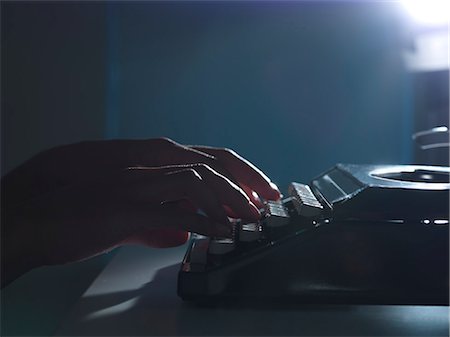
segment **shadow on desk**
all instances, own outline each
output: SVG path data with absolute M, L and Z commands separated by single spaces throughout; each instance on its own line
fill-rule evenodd
M 172 335 L 289 335 L 372 336 L 376 335 L 417 336 L 421 335 L 432 336 L 448 336 L 448 307 L 386 306 L 303 305 L 296 306 L 279 303 L 250 302 L 229 304 L 222 306 L 199 307 L 191 303 L 185 303 L 176 296 L 176 277 L 179 267 L 179 263 L 159 270 L 153 280 L 139 289 L 84 297 L 71 316 L 71 320 L 65 324 L 59 335 L 67 335 L 66 330 L 72 335 Z

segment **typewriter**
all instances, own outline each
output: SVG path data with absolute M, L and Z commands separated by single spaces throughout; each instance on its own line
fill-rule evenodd
M 249 223 L 233 219 L 234 229 L 233 238 L 212 238 L 201 236 L 193 237 L 181 265 L 178 277 L 178 294 L 182 299 L 202 303 L 242 299 L 316 304 L 408 304 L 449 305 L 449 167 L 400 165 L 394 166 L 339 164 L 306 184 L 292 182 L 288 189 L 288 197 L 276 202 L 267 201 L 260 222 Z

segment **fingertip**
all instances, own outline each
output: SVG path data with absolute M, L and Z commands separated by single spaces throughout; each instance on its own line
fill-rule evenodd
M 187 231 L 170 228 L 162 228 L 157 230 L 155 234 L 154 243 L 153 247 L 158 248 L 166 248 L 179 246 L 185 244 L 188 240 L 190 235 Z
M 277 185 L 272 182 L 269 182 L 269 188 L 267 188 L 263 196 L 265 199 L 272 200 L 279 200 L 281 197 L 281 193 Z
M 280 196 L 281 195 L 280 191 L 278 187 L 275 183 L 271 182 L 269 182 L 269 184 L 273 191 L 277 193 Z
M 279 200 L 282 196 L 281 192 L 277 190 L 275 192 L 275 189 L 272 193 L 272 198 L 271 196 L 270 200 L 275 200 L 273 201 Z

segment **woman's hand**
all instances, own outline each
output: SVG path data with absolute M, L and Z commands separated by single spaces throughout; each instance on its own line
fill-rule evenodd
M 181 145 L 165 138 L 147 140 L 122 140 L 86 142 L 58 147 L 41 153 L 10 173 L 2 179 L 2 247 L 3 263 L 2 284 L 9 282 L 28 270 L 38 266 L 76 261 L 101 253 L 123 244 L 133 242 L 155 247 L 167 247 L 183 244 L 188 238 L 188 232 L 194 232 L 210 236 L 229 236 L 231 231 L 228 216 L 254 221 L 259 218 L 260 196 L 266 199 L 277 199 L 281 196 L 275 185 L 258 169 L 229 149 Z

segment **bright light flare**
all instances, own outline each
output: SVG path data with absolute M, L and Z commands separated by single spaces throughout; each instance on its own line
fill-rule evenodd
M 402 3 L 411 16 L 419 23 L 430 25 L 439 25 L 443 24 L 448 23 L 450 16 L 450 0 L 402 0 Z

